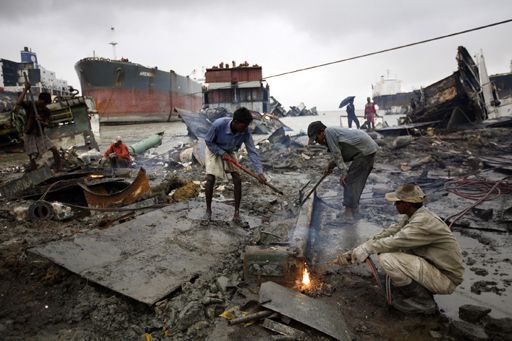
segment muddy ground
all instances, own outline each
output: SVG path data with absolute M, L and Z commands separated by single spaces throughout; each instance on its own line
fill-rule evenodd
M 243 279 L 243 251 L 246 245 L 287 242 L 299 211 L 297 190 L 310 180 L 316 181 L 327 161 L 327 151 L 317 147 L 273 145 L 264 142 L 260 148 L 267 175 L 271 182 L 286 194 L 281 197 L 244 175 L 242 209 L 244 215 L 258 217 L 262 222 L 260 226 L 248 230 L 238 249 L 218 261 L 217 266 L 187 283 L 154 306 L 150 307 L 88 281 L 45 259 L 26 252 L 29 248 L 91 230 L 108 228 L 101 224 L 100 216 L 84 217 L 65 222 L 45 221 L 17 221 L 6 211 L 21 202 L 2 202 L 0 215 L 0 334 L 4 340 L 142 340 L 145 327 L 156 327 L 154 338 L 177 340 L 269 340 L 275 335 L 258 325 L 248 326 L 229 326 L 226 319 L 218 316 L 226 309 L 258 298 L 258 286 Z M 314 276 L 330 289 L 320 292 L 318 299 L 338 306 L 343 313 L 351 333 L 358 340 L 385 340 L 482 339 L 479 333 L 485 331 L 488 338 L 498 340 L 510 339 L 509 321 L 502 318 L 512 318 L 512 245 L 510 216 L 497 214 L 512 205 L 511 195 L 504 186 L 501 194 L 481 204 L 478 208 L 492 208 L 494 213 L 486 220 L 471 211 L 459 219 L 454 229 L 463 249 L 466 266 L 465 282 L 451 296 L 435 296 L 441 313 L 431 316 L 406 316 L 387 306 L 382 293 L 365 267 L 344 268 L 331 267 Z M 493 182 L 506 176 L 506 171 L 489 168 L 480 160 L 481 156 L 511 155 L 510 129 L 474 129 L 444 135 L 418 136 L 398 147 L 392 138 L 375 137 L 381 147 L 361 201 L 361 222 L 348 226 L 339 219 L 341 190 L 336 174 L 330 176 L 318 189 L 318 196 L 324 203 L 323 218 L 312 252 L 320 252 L 324 258 L 354 246 L 355 240 L 363 238 L 375 228 L 384 227 L 399 219 L 392 205 L 383 200 L 384 193 L 405 182 L 416 182 L 424 188 L 429 198 L 429 206 L 445 219 L 476 203 L 448 191 L 460 178 L 479 176 Z M 203 168 L 196 163 L 178 170 L 153 168 L 152 184 L 156 185 L 165 174 L 175 172 L 184 182 L 203 179 Z M 468 326 L 458 324 L 458 307 L 464 304 L 472 304 L 492 308 L 490 315 Z M 22 154 L 4 154 L 0 154 L 2 182 L 21 175 L 21 164 L 26 161 Z M 216 190 L 216 199 L 229 204 L 232 197 L 232 186 L 227 182 Z M 292 321 L 291 325 L 306 332 L 310 340 L 329 340 L 327 336 Z M 223 221 L 216 221 L 212 228 L 226 228 Z M 189 200 L 204 200 L 203 187 L 198 198 Z M 166 327 L 170 336 L 165 336 L 161 330 Z M 338 239 L 325 236 L 341 236 L 346 237 Z M 482 194 L 472 186 L 473 193 Z

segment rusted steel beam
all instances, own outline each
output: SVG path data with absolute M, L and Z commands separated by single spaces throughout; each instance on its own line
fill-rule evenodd
M 99 208 L 103 208 L 117 206 L 122 206 L 134 203 L 150 190 L 149 181 L 146 175 L 144 168 L 141 168 L 132 184 L 131 184 L 126 188 L 118 192 L 111 194 L 92 190 L 85 185 L 79 184 L 79 186 L 83 189 L 85 197 L 89 207 Z

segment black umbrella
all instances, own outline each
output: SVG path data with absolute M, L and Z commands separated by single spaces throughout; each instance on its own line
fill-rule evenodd
M 342 108 L 354 100 L 355 96 L 349 96 L 347 97 L 341 101 L 340 105 L 339 103 L 339 108 Z

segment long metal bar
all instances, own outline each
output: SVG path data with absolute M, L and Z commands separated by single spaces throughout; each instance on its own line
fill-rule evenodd
M 34 99 L 33 93 L 32 92 L 30 87 L 28 90 L 30 98 L 33 108 L 35 116 L 35 119 L 37 123 L 41 138 L 43 135 L 43 131 L 40 123 L 38 119 L 39 115 L 37 109 Z M 24 78 L 26 83 L 29 83 L 27 73 L 25 72 L 23 72 Z
M 230 162 L 232 164 L 236 167 L 240 169 L 251 176 L 259 180 L 258 176 L 255 173 L 243 166 L 235 160 L 233 159 L 227 159 L 226 161 Z M 276 192 L 282 195 L 284 195 L 284 193 L 280 190 L 275 187 L 269 183 L 267 182 L 263 183 L 266 185 Z
M 303 205 L 309 197 L 316 189 L 319 185 L 328 175 L 329 174 L 324 174 L 315 185 L 306 196 L 301 202 L 300 205 Z

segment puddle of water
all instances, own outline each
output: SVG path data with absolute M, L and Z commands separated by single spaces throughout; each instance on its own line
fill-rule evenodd
M 512 287 L 504 285 L 503 279 L 512 280 L 512 264 L 502 261 L 503 259 L 510 258 L 510 249 L 501 249 L 497 252 L 492 250 L 487 246 L 475 239 L 463 236 L 455 231 L 455 235 L 461 246 L 462 250 L 468 252 L 468 257 L 464 257 L 466 262 L 470 257 L 476 262 L 471 265 L 465 264 L 464 282 L 458 286 L 453 294 L 449 295 L 439 295 L 435 296 L 436 301 L 440 307 L 448 317 L 458 319 L 458 309 L 461 305 L 470 304 L 484 306 L 492 309 L 490 315 L 497 318 L 504 317 L 512 317 Z M 471 291 L 471 286 L 478 281 L 493 281 L 497 283 L 496 287 L 500 290 L 505 289 L 499 295 L 493 292 L 482 292 L 478 294 Z M 484 276 L 477 275 L 471 268 L 486 269 L 488 274 Z

